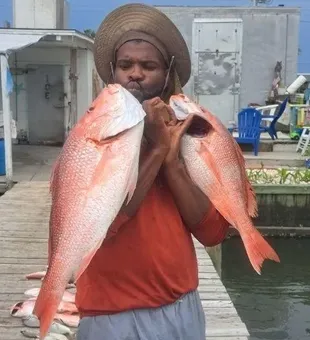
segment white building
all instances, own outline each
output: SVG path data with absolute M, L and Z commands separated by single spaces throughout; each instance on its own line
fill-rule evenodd
M 0 48 L 2 71 L 2 95 L 0 99 L 0 109 L 7 127 L 6 141 L 12 140 L 8 130 L 9 121 L 8 104 L 10 105 L 11 117 L 16 121 L 17 136 L 17 142 L 22 143 L 52 145 L 61 145 L 64 141 L 69 130 L 83 114 L 98 92 L 101 85 L 95 69 L 92 50 L 93 46 L 93 40 L 84 34 L 77 31 L 67 29 L 67 18 L 68 6 L 66 0 L 13 0 L 13 28 L 6 28 L 0 29 Z M 14 85 L 13 91 L 9 96 L 9 104 L 6 100 L 6 72 L 7 61 L 11 72 Z M 10 180 L 12 170 L 11 155 L 11 146 L 6 142 L 7 179 Z
M 298 61 L 299 28 L 300 24 L 300 8 L 260 6 L 254 7 L 233 7 L 217 6 L 214 0 L 215 7 L 199 6 L 156 6 L 159 10 L 163 11 L 175 24 L 181 32 L 191 53 L 192 63 L 192 72 L 191 77 L 185 88 L 185 93 L 218 116 L 224 124 L 228 126 L 230 121 L 237 121 L 239 111 L 252 103 L 264 105 L 270 94 L 275 74 L 275 68 L 278 62 L 282 64 L 281 77 L 281 88 L 285 90 L 296 78 Z

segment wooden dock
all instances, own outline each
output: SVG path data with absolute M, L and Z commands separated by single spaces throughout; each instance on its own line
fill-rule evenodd
M 9 311 L 11 306 L 18 302 L 26 299 L 24 293 L 27 289 L 41 286 L 39 281 L 27 281 L 24 275 L 37 271 L 45 270 L 47 258 L 47 248 L 48 226 L 50 206 L 50 199 L 47 181 L 33 181 L 31 182 L 20 182 L 0 198 L 0 285 L 0 339 L 7 340 L 20 340 L 27 339 L 19 332 L 25 328 L 20 319 L 11 317 Z M 207 328 L 206 333 L 206 339 L 211 340 L 246 340 L 249 336 L 248 330 L 240 318 L 207 253 L 202 245 L 195 241 L 196 250 L 199 263 L 199 273 L 200 281 L 199 290 L 205 312 Z
M 198 260 L 199 272 L 199 286 L 198 288 L 203 307 L 205 312 L 206 322 L 206 340 L 245 340 L 249 338 L 249 333 L 245 325 L 240 318 L 237 311 L 234 306 L 232 301 L 215 268 L 210 257 L 205 249 L 198 241 L 194 239 L 195 248 Z

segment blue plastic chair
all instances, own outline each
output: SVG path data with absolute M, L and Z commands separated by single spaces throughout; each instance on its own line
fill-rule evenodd
M 258 154 L 260 139 L 260 134 L 261 132 L 260 127 L 262 116 L 260 112 L 254 108 L 246 108 L 238 113 L 238 129 L 239 137 L 235 137 L 236 142 L 239 144 L 252 144 L 254 148 L 254 155 L 257 156 Z
M 272 139 L 273 141 L 275 138 L 278 139 L 277 132 L 275 127 L 277 122 L 284 112 L 288 101 L 288 96 L 280 105 L 279 103 L 278 112 L 273 116 L 263 115 L 262 118 L 273 118 L 269 126 L 260 126 L 261 132 L 268 132 Z

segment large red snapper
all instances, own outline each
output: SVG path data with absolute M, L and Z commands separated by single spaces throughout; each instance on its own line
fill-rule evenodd
M 40 339 L 44 338 L 51 324 L 58 307 L 62 299 L 67 284 L 73 276 L 77 280 L 87 267 L 106 235 L 108 229 L 119 212 L 126 198 L 128 202 L 132 196 L 137 184 L 140 149 L 144 126 L 145 113 L 141 105 L 129 92 L 119 85 L 109 85 L 99 95 L 85 114 L 71 131 L 55 164 L 51 180 L 52 205 L 50 219 L 49 252 L 48 268 L 33 312 L 40 320 Z
M 171 96 L 170 105 L 174 111 L 178 120 L 185 120 L 190 114 L 194 114 L 205 120 L 205 133 L 200 135 L 186 134 L 182 137 L 180 152 L 188 172 L 191 178 L 194 182 L 208 197 L 214 206 L 229 223 L 238 230 L 243 241 L 247 254 L 252 265 L 256 272 L 260 275 L 262 265 L 265 259 L 269 259 L 279 262 L 279 257 L 254 226 L 251 217 L 257 216 L 257 205 L 254 192 L 246 174 L 244 157 L 240 148 L 233 137 L 219 119 L 203 108 L 191 101 L 184 94 Z M 201 124 L 204 125 L 202 120 Z

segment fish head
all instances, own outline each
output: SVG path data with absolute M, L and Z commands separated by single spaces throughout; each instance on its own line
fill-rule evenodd
M 27 301 L 22 301 L 17 303 L 13 306 L 11 307 L 10 312 L 12 316 L 16 317 L 20 317 L 27 316 L 31 314 L 35 304 L 35 300 L 25 300 Z
M 193 137 L 198 137 L 200 138 L 205 136 L 209 131 L 211 127 L 207 118 L 203 110 L 199 105 L 192 101 L 186 96 L 183 94 L 176 95 L 172 95 L 170 98 L 170 106 L 173 110 L 175 114 L 177 119 L 181 121 L 186 120 L 188 116 L 194 114 L 194 116 L 190 126 L 186 132 Z
M 146 114 L 142 107 L 141 103 L 127 90 L 119 84 L 111 84 L 104 88 L 97 98 L 94 101 L 81 124 L 84 129 L 86 138 L 89 138 L 98 142 L 115 136 L 131 128 L 141 122 L 145 118 Z
M 202 116 L 202 111 L 198 104 L 195 103 L 191 101 L 188 97 L 183 94 L 179 94 L 175 95 L 171 95 L 169 103 L 170 106 L 173 110 L 178 120 L 185 120 L 190 114 L 194 114 L 200 116 Z
M 14 316 L 18 317 L 19 315 L 20 313 L 21 315 L 20 311 L 22 308 L 22 306 L 23 302 L 17 302 L 19 303 L 15 303 L 10 309 L 10 313 L 13 317 Z

